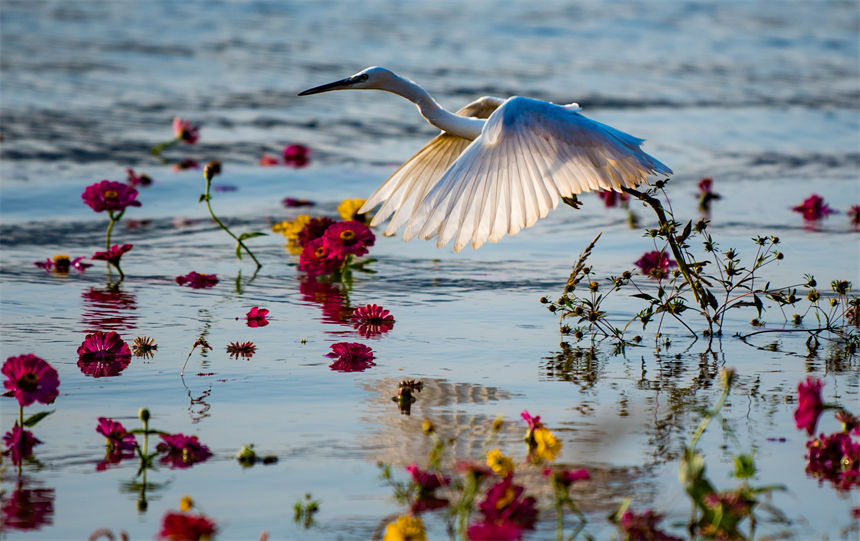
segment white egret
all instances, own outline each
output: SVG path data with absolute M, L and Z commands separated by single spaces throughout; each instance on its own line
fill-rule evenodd
M 350 77 L 303 91 L 301 96 L 336 90 L 377 89 L 397 94 L 415 103 L 423 117 L 442 132 L 407 161 L 369 197 L 360 212 L 365 213 L 382 204 L 372 221 L 375 226 L 392 217 L 384 234 L 392 235 L 405 224 L 404 239 L 438 237 L 437 246 L 442 247 L 453 238 L 455 253 L 470 243 L 476 249 L 486 241 L 497 242 L 506 234 L 513 235 L 530 226 L 558 205 L 560 198 L 584 192 L 633 188 L 646 181 L 648 175 L 672 174 L 669 168 L 640 149 L 643 140 L 581 115 L 579 104 L 560 105 L 518 96 L 507 98 L 482 97 L 452 114 L 443 108 L 420 86 L 382 67 L 370 67 Z

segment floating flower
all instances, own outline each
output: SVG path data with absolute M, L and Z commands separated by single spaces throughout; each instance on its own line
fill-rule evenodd
M 178 116 L 173 119 L 173 128 L 175 137 L 189 144 L 193 144 L 197 142 L 199 138 L 199 126 L 192 124 L 190 120 L 184 120 Z
M 129 347 L 115 331 L 107 332 L 97 331 L 86 336 L 84 340 L 77 350 L 79 356 L 78 365 L 82 372 L 93 377 L 109 377 L 117 375 L 129 365 L 131 358 L 131 353 Z
M 590 480 L 590 476 L 587 470 L 583 469 L 573 471 L 561 469 L 562 470 L 554 470 L 550 468 L 544 468 L 543 475 L 551 479 L 556 483 L 563 485 L 564 487 L 568 487 L 575 482 L 586 480 Z
M 639 267 L 642 274 L 658 279 L 666 278 L 669 268 L 677 266 L 677 263 L 669 258 L 663 251 L 653 251 L 643 254 L 634 264 Z
M 324 356 L 335 359 L 330 368 L 335 371 L 348 372 L 363 371 L 375 365 L 373 352 L 371 348 L 359 343 L 340 342 L 331 345 L 331 352 Z
M 307 166 L 310 161 L 310 156 L 311 150 L 306 146 L 299 144 L 293 144 L 284 148 L 283 153 L 284 164 L 289 167 L 299 168 Z
M 57 371 L 47 362 L 33 354 L 24 354 L 7 358 L 2 368 L 2 373 L 7 378 L 4 382 L 5 389 L 15 397 L 21 407 L 28 406 L 37 401 L 44 404 L 51 404 L 58 397 L 59 377 Z
M 807 442 L 807 461 L 806 472 L 822 480 L 829 480 L 838 490 L 848 490 L 854 487 L 860 487 L 860 443 L 853 441 L 849 433 L 839 432 L 827 436 L 823 434 Z
M 132 351 L 134 355 L 138 357 L 149 358 L 153 357 L 154 353 L 158 347 L 153 338 L 145 336 L 137 336 L 132 343 Z
M 312 218 L 308 215 L 299 215 L 293 221 L 285 220 L 272 226 L 272 231 L 275 233 L 280 233 L 285 237 L 292 239 L 298 239 L 299 234 L 305 226 Z
M 256 350 L 256 346 L 253 342 L 247 341 L 242 343 L 234 341 L 226 346 L 226 350 L 232 359 L 237 359 L 241 357 L 246 360 L 251 358 L 254 354 Z
M 360 208 L 365 204 L 366 200 L 364 199 L 346 199 L 336 208 L 341 218 L 348 221 L 353 220 L 365 223 L 369 223 L 369 217 L 365 214 L 359 214 Z
M 826 216 L 838 212 L 831 208 L 825 203 L 823 198 L 816 194 L 812 194 L 799 205 L 792 207 L 792 210 L 801 214 L 805 220 L 818 220 Z
M 298 234 L 297 239 L 299 245 L 304 246 L 311 241 L 316 239 L 322 237 L 328 228 L 336 222 L 329 217 L 318 217 L 310 219 L 304 226 Z
M 500 449 L 493 449 L 488 452 L 486 463 L 495 473 L 503 477 L 507 477 L 512 475 L 514 470 L 514 465 L 512 459 L 502 454 Z
M 794 414 L 797 429 L 805 429 L 809 435 L 814 434 L 819 417 L 824 410 L 824 406 L 821 394 L 821 390 L 823 386 L 823 381 L 808 376 L 805 382 L 798 383 L 798 406 Z
M 360 222 L 353 220 L 334 223 L 325 230 L 323 238 L 327 240 L 330 246 L 329 251 L 331 257 L 344 257 L 347 255 L 362 256 L 368 253 L 368 247 L 374 245 L 375 237 L 373 233 L 367 226 Z
M 53 504 L 55 497 L 55 490 L 40 488 L 34 489 L 24 488 L 23 481 L 19 480 L 17 487 L 3 503 L 0 513 L 4 529 L 24 531 L 29 530 L 36 530 L 43 526 L 52 524 L 52 520 L 54 512 Z
M 295 198 L 287 197 L 282 200 L 283 206 L 289 208 L 298 207 L 315 206 L 316 202 L 302 198 Z
M 268 325 L 267 317 L 269 313 L 269 309 L 261 309 L 255 306 L 254 305 L 246 315 L 247 327 L 262 327 Z
M 479 509 L 484 518 L 484 523 L 497 523 L 510 522 L 524 529 L 533 529 L 536 521 L 538 512 L 535 506 L 536 500 L 532 497 L 523 497 L 524 490 L 522 486 L 514 485 L 512 475 L 494 485 L 487 491 L 485 500 L 479 504 Z
M 394 319 L 389 311 L 375 304 L 369 304 L 363 307 L 356 308 L 352 313 L 353 325 L 360 335 L 368 338 L 388 332 L 393 328 L 394 323 Z
M 119 266 L 121 257 L 126 253 L 132 249 L 133 245 L 127 243 L 120 246 L 115 244 L 108 251 L 99 251 L 93 254 L 91 258 L 93 260 L 102 260 L 107 262 L 116 267 Z
M 612 190 L 607 190 L 596 193 L 603 202 L 606 208 L 620 206 L 629 200 L 629 196 L 625 193 Z
M 87 187 L 81 196 L 83 201 L 88 205 L 96 212 L 100 212 L 105 211 L 112 212 L 116 211 L 121 212 L 130 206 L 138 207 L 142 204 L 136 200 L 138 194 L 137 190 L 121 182 L 107 180 L 103 180 Z
M 624 535 L 623 539 L 638 540 L 669 541 L 683 541 L 682 538 L 668 534 L 658 528 L 658 523 L 664 518 L 650 509 L 642 513 L 637 513 L 627 510 L 622 516 L 619 522 L 619 528 Z
M 85 258 L 82 256 L 72 260 L 68 255 L 62 254 L 58 254 L 51 259 L 49 258 L 43 261 L 34 262 L 34 265 L 47 271 L 53 270 L 57 273 L 66 274 L 72 268 L 79 272 L 84 272 L 86 268 L 91 267 L 92 264 L 82 262 Z
M 174 279 L 179 286 L 187 285 L 192 288 L 197 289 L 207 288 L 215 286 L 218 282 L 217 276 L 213 274 L 196 273 L 198 272 L 193 271 L 183 276 L 178 276 Z
M 105 458 L 97 467 L 98 470 L 103 470 L 110 464 L 115 464 L 125 459 L 134 458 L 137 443 L 134 435 L 128 432 L 126 428 L 120 423 L 108 418 L 103 417 L 99 417 L 96 431 L 105 437 L 106 454 Z
M 162 464 L 169 464 L 171 468 L 186 468 L 203 461 L 207 460 L 212 454 L 208 447 L 200 443 L 196 436 L 187 436 L 180 433 L 169 435 L 161 434 L 162 443 L 157 444 L 157 451 L 166 455 L 160 459 Z
M 387 525 L 383 537 L 383 541 L 426 541 L 427 539 L 424 523 L 419 516 L 404 515 L 397 518 L 397 520 Z
M 127 184 L 133 187 L 140 185 L 148 186 L 152 183 L 152 179 L 147 175 L 143 173 L 139 175 L 131 168 L 126 168 L 127 176 L 126 180 Z
M 197 514 L 181 513 L 173 511 L 168 511 L 162 519 L 161 529 L 158 534 L 158 539 L 165 539 L 171 541 L 208 541 L 212 540 L 217 532 L 217 528 L 215 522 L 201 514 Z
M 344 264 L 345 260 L 341 257 L 332 253 L 332 246 L 327 242 L 325 238 L 318 238 L 306 244 L 300 257 L 299 270 L 306 272 L 308 276 L 312 278 L 321 275 L 326 275 L 340 270 Z
M 42 443 L 41 441 L 34 437 L 33 433 L 24 429 L 16 423 L 12 429 L 4 434 L 3 441 L 7 449 L 6 453 L 10 455 L 10 458 L 14 465 L 19 465 L 25 459 L 31 457 L 33 453 L 33 447 Z
M 266 167 L 267 166 L 274 166 L 280 163 L 278 157 L 274 156 L 264 153 L 260 159 L 258 165 Z
M 549 461 L 553 461 L 560 452 L 563 444 L 554 436 L 550 430 L 544 427 L 536 428 L 532 433 L 533 446 L 530 441 L 529 447 L 533 459 Z
M 199 163 L 193 159 L 183 159 L 173 165 L 173 171 L 180 171 L 192 169 L 200 169 Z

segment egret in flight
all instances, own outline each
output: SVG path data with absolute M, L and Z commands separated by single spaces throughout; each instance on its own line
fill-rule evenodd
M 559 105 L 544 101 L 517 96 L 508 98 L 482 97 L 454 113 L 445 110 L 419 85 L 382 67 L 370 67 L 350 77 L 303 91 L 300 96 L 336 90 L 374 89 L 394 93 L 415 103 L 424 119 L 442 131 L 396 171 L 369 197 L 359 212 L 366 213 L 381 204 L 370 225 L 377 225 L 391 218 L 384 235 L 392 235 L 405 224 L 404 239 L 438 237 L 436 246 L 441 247 L 454 238 L 454 251 L 458 252 L 469 243 L 477 250 L 485 241 L 498 242 L 505 234 L 512 235 L 532 225 L 558 205 L 560 198 L 584 192 L 633 188 L 646 181 L 648 175 L 670 175 L 672 170 L 639 148 L 643 140 L 581 115 L 579 104 Z

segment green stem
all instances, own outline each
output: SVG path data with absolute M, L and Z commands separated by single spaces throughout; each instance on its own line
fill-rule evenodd
M 161 159 L 160 155 L 161 151 L 174 145 L 182 140 L 178 137 L 171 140 L 160 143 L 153 147 L 151 151 L 152 155 Z
M 690 448 L 695 449 L 698 440 L 702 435 L 711 421 L 719 412 L 723 406 L 729 394 L 730 387 L 726 386 L 713 410 L 706 415 L 699 425 L 691 440 Z
M 215 214 L 211 206 L 210 201 L 211 197 L 210 193 L 211 183 L 211 179 L 206 179 L 206 188 L 204 198 L 208 210 L 213 220 L 229 235 L 238 243 L 252 259 L 259 269 L 262 265 L 244 243 L 244 242 L 231 232 L 227 226 L 220 221 Z
M 19 404 L 19 425 L 23 431 L 24 424 L 23 407 L 24 406 Z

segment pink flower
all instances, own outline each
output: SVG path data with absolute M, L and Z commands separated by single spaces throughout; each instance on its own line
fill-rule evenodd
M 532 497 L 523 497 L 524 487 L 512 484 L 513 476 L 508 476 L 502 481 L 494 485 L 488 489 L 485 500 L 479 504 L 479 509 L 484 518 L 484 522 L 489 523 L 511 522 L 525 529 L 533 529 L 536 521 L 538 512 L 535 506 L 536 500 Z
M 668 534 L 658 528 L 658 523 L 662 520 L 663 516 L 651 510 L 648 510 L 642 513 L 636 513 L 627 509 L 621 518 L 619 526 L 626 539 L 637 540 L 662 541 L 683 541 L 682 538 Z
M 314 206 L 315 204 L 314 202 L 306 199 L 300 198 L 295 198 L 287 197 L 282 200 L 283 206 L 289 208 L 299 207 Z
M 849 219 L 850 223 L 855 226 L 860 225 L 860 205 L 851 205 L 847 212 Z
M 124 254 L 132 249 L 133 245 L 126 243 L 121 246 L 116 244 L 106 251 L 99 251 L 93 254 L 91 258 L 93 260 L 101 260 L 106 261 L 114 266 L 118 266 L 121 258 Z
M 299 270 L 306 272 L 308 276 L 312 278 L 317 276 L 330 274 L 339 270 L 343 265 L 345 260 L 342 256 L 333 254 L 331 246 L 324 237 L 309 241 L 304 247 L 300 257 Z
M 303 247 L 311 241 L 322 237 L 328 228 L 335 223 L 331 218 L 325 217 L 317 217 L 311 219 L 301 230 L 298 235 L 297 241 L 299 245 Z
M 375 365 L 373 351 L 368 347 L 359 343 L 340 342 L 330 345 L 332 351 L 324 356 L 335 359 L 335 360 L 330 366 L 331 370 L 335 371 L 348 372 L 363 371 Z
M 283 157 L 285 164 L 289 167 L 300 168 L 308 165 L 310 161 L 310 156 L 311 150 L 306 146 L 299 144 L 293 144 L 284 148 L 283 153 Z
M 44 404 L 50 404 L 57 398 L 58 394 L 59 379 L 57 371 L 48 363 L 42 359 L 32 354 L 25 354 L 8 358 L 2 368 L 2 374 L 7 377 L 4 386 L 8 392 L 13 393 L 20 406 L 28 406 L 37 401 Z
M 663 251 L 652 251 L 644 254 L 634 264 L 639 267 L 642 274 L 658 279 L 665 278 L 668 274 L 668 269 L 672 267 L 676 267 L 677 263 L 669 258 Z
M 275 156 L 270 155 L 264 153 L 260 159 L 258 163 L 261 166 L 274 166 L 279 164 L 279 159 Z
M 126 180 L 127 184 L 133 187 L 140 185 L 148 186 L 152 183 L 152 179 L 147 175 L 142 173 L 141 175 L 136 174 L 132 168 L 126 168 L 127 176 Z
M 521 413 L 521 417 L 527 422 L 529 428 L 529 432 L 532 432 L 538 428 L 544 427 L 540 420 L 540 416 L 536 416 L 532 417 L 530 413 L 526 409 Z
M 16 423 L 10 432 L 5 433 L 3 437 L 3 441 L 7 448 L 6 453 L 10 454 L 11 461 L 16 465 L 21 464 L 22 460 L 31 457 L 33 453 L 33 447 L 42 443 L 41 441 L 34 437 L 32 432 L 24 430 Z
M 138 194 L 137 190 L 121 182 L 106 180 L 88 186 L 82 194 L 82 200 L 96 212 L 106 211 L 111 212 L 117 211 L 121 212 L 130 206 L 138 207 L 142 204 L 136 200 Z
M 193 144 L 197 142 L 199 138 L 199 126 L 191 124 L 191 120 L 184 120 L 179 117 L 175 117 L 173 121 L 173 128 L 175 137 L 184 141 L 189 144 Z
M 251 308 L 249 312 L 246 314 L 247 326 L 250 327 L 260 327 L 268 325 L 267 316 L 270 310 L 266 309 L 261 309 L 256 306 Z
M 97 331 L 88 335 L 76 351 L 79 356 L 78 365 L 83 373 L 96 378 L 116 376 L 130 364 L 131 358 L 131 352 L 129 347 L 116 332 L 106 332 Z
M 161 463 L 170 465 L 171 469 L 176 468 L 186 468 L 203 461 L 207 460 L 212 454 L 208 447 L 200 443 L 196 436 L 187 436 L 180 433 L 169 435 L 160 435 L 162 442 L 157 445 L 157 451 L 166 454 L 161 459 Z
M 360 335 L 368 338 L 388 332 L 393 328 L 394 320 L 389 311 L 375 304 L 369 304 L 363 307 L 356 308 L 352 313 L 353 325 Z
M 798 406 L 794 414 L 797 429 L 805 429 L 809 435 L 814 434 L 819 417 L 823 411 L 824 407 L 821 392 L 823 385 L 823 381 L 808 376 L 807 381 L 798 383 Z
M 552 479 L 556 482 L 568 488 L 574 482 L 586 480 L 590 480 L 590 476 L 587 470 L 583 469 L 573 471 L 567 470 L 554 470 L 550 468 L 545 468 L 543 472 L 544 476 Z
M 460 460 L 455 463 L 455 469 L 459 472 L 473 476 L 477 478 L 494 476 L 494 471 L 484 462 L 469 460 Z
M 792 207 L 792 210 L 802 214 L 805 220 L 817 220 L 822 218 L 829 214 L 837 213 L 836 211 L 830 208 L 818 194 L 812 194 L 799 205 Z
M 853 487 L 860 487 L 860 443 L 853 441 L 850 434 L 839 432 L 827 436 L 823 434 L 807 442 L 807 473 L 822 480 L 828 480 L 839 490 L 849 490 Z
M 320 283 L 311 277 L 300 281 L 299 290 L 302 295 L 302 301 L 310 303 L 315 303 L 320 305 L 322 310 L 322 322 L 333 324 L 347 323 L 352 315 L 352 310 L 349 306 L 348 299 L 341 289 L 330 283 Z
M 326 229 L 323 238 L 327 240 L 330 246 L 329 253 L 334 257 L 344 257 L 349 254 L 356 256 L 361 256 L 368 253 L 368 247 L 374 245 L 375 237 L 370 228 L 358 221 L 350 220 L 335 223 Z
M 500 522 L 479 522 L 468 527 L 467 534 L 468 539 L 472 541 L 515 541 L 521 539 L 523 528 L 512 522 L 508 521 Z
M 84 258 L 83 256 L 70 260 L 67 255 L 57 255 L 52 259 L 47 258 L 45 261 L 34 262 L 34 265 L 47 271 L 53 269 L 57 273 L 68 273 L 71 268 L 73 268 L 79 272 L 84 272 L 86 268 L 90 267 L 93 265 L 88 263 L 83 263 Z
M 52 518 L 54 513 L 53 504 L 55 497 L 55 490 L 42 488 L 32 489 L 24 488 L 23 480 L 19 479 L 17 487 L 9 498 L 5 500 L 0 511 L 3 527 L 12 530 L 38 530 L 41 526 L 52 524 Z
M 712 193 L 713 178 L 708 177 L 704 177 L 699 181 L 697 185 L 699 192 L 703 194 L 706 193 Z
M 442 486 L 447 486 L 451 481 L 450 477 L 445 477 L 438 473 L 427 471 L 422 471 L 415 462 L 406 467 L 407 472 L 409 472 L 413 480 L 419 488 L 419 492 L 430 493 Z
M 98 471 L 106 468 L 108 464 L 115 464 L 124 459 L 134 458 L 137 444 L 134 435 L 128 432 L 124 426 L 120 423 L 104 417 L 99 417 L 96 431 L 106 437 L 106 458 L 97 467 Z
M 165 539 L 171 541 L 195 541 L 212 540 L 217 532 L 217 528 L 214 522 L 210 519 L 201 514 L 197 515 L 168 511 L 164 516 L 162 520 L 161 529 L 158 534 L 158 539 Z
M 183 276 L 178 276 L 174 279 L 178 285 L 182 286 L 187 284 L 190 287 L 196 289 L 207 288 L 215 286 L 218 282 L 217 276 L 214 274 L 207 274 L 199 273 L 193 271 Z
M 606 190 L 597 193 L 599 198 L 604 201 L 605 207 L 615 207 L 629 200 L 629 196 L 625 193 L 611 190 Z

